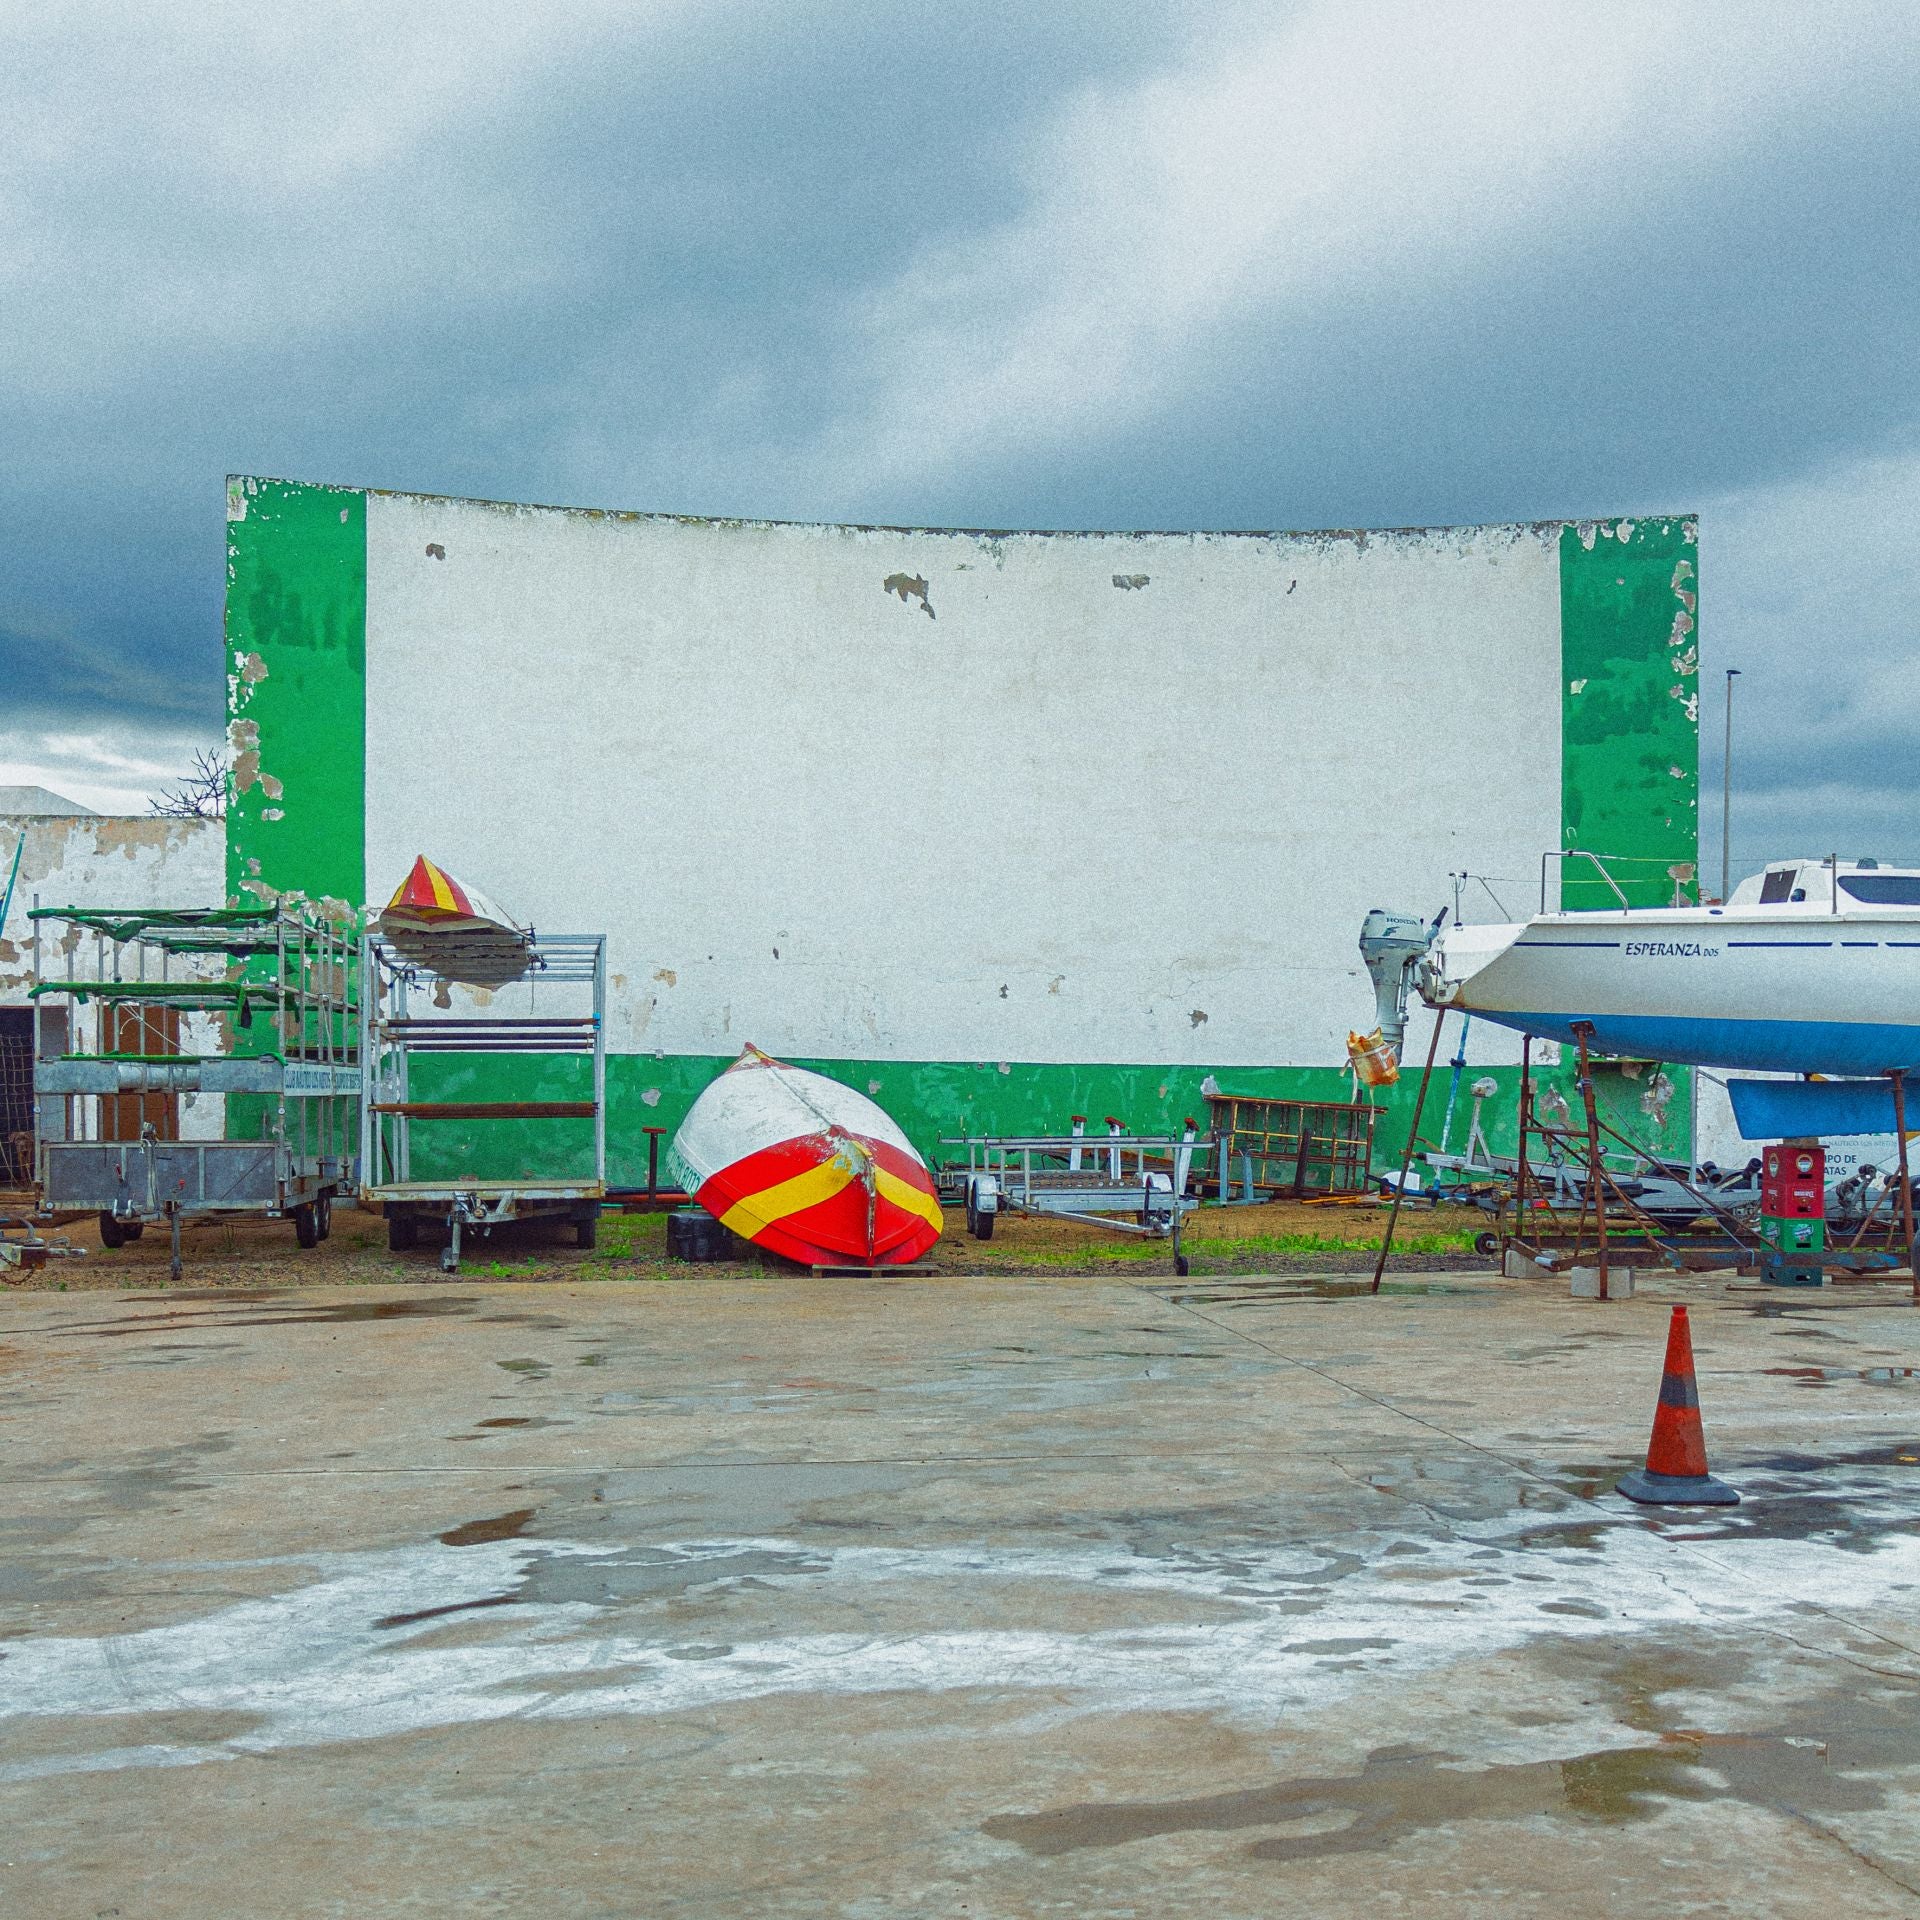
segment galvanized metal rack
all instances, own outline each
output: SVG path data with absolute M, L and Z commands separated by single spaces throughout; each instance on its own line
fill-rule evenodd
M 159 1219 L 169 1222 L 173 1277 L 181 1275 L 181 1225 L 212 1216 L 291 1217 L 301 1246 L 312 1246 L 329 1233 L 332 1198 L 353 1185 L 360 1085 L 355 936 L 304 906 L 117 910 L 35 905 L 32 911 L 36 1179 L 43 1213 L 98 1214 L 103 1245 L 121 1246 Z M 227 1096 L 223 1139 L 178 1139 L 178 1100 L 184 1093 Z M 200 1043 L 184 1045 L 198 1016 Z
M 424 1226 L 446 1231 L 442 1268 L 457 1270 L 464 1232 L 488 1233 L 505 1222 L 543 1217 L 570 1222 L 581 1247 L 592 1247 L 606 1186 L 605 936 L 597 935 L 534 936 L 527 945 L 527 969 L 519 979 L 482 995 L 398 952 L 386 937 L 370 932 L 362 943 L 362 1053 L 368 1065 L 368 1095 L 361 1116 L 361 1200 L 386 1214 L 390 1249 L 404 1251 L 417 1245 Z M 591 1060 L 591 1096 L 584 1099 L 436 1099 L 429 1059 L 448 1065 L 448 1058 L 567 1056 Z M 582 1124 L 540 1172 L 482 1178 L 454 1166 L 443 1135 L 416 1140 L 415 1129 L 455 1122 L 527 1122 L 576 1121 Z

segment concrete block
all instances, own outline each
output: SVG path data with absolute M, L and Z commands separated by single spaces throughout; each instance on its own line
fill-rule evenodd
M 1570 1272 L 1570 1291 L 1573 1298 L 1600 1299 L 1599 1270 L 1593 1266 L 1575 1266 Z M 1608 1271 L 1608 1297 L 1613 1300 L 1631 1298 L 1635 1292 L 1635 1269 L 1610 1264 Z

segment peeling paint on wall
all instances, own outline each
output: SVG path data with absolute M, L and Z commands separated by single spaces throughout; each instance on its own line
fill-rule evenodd
M 268 480 L 238 479 L 229 482 L 227 626 L 230 747 L 234 758 L 233 799 L 228 822 L 228 892 L 237 899 L 271 900 L 294 894 L 355 911 L 363 893 L 366 577 L 364 495 L 356 491 Z
M 904 605 L 916 597 L 924 613 L 931 619 L 936 617 L 928 599 L 929 587 L 925 576 L 894 573 L 883 580 L 883 591 L 897 595 Z
M 1641 521 L 1590 522 L 1566 528 L 1561 539 L 1561 660 L 1563 679 L 1562 844 L 1613 857 L 1608 866 L 1635 905 L 1671 903 L 1676 883 L 1669 867 L 1698 868 L 1697 522 L 1691 516 Z M 1613 906 L 1618 902 L 1597 874 L 1570 861 L 1561 896 L 1569 908 Z

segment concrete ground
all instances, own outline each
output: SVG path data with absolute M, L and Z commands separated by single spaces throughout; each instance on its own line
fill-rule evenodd
M 1705 1281 L 1611 1305 L 1571 1302 L 1551 1285 L 1452 1275 L 1367 1300 L 1297 1278 L 952 1278 L 867 1284 L 692 1271 L 671 1284 L 570 1280 L 0 1295 L 0 1914 L 11 1916 L 778 1915 L 1809 1915 L 1920 1915 L 1920 1314 L 1891 1287 L 1801 1296 Z M 1738 1509 L 1645 1513 L 1607 1491 L 1645 1449 L 1671 1297 L 1691 1302 L 1712 1464 L 1746 1495 Z

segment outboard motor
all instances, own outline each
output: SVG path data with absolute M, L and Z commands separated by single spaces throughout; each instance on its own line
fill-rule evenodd
M 1404 1037 L 1412 970 L 1426 953 L 1446 916 L 1444 908 L 1430 926 L 1416 916 L 1376 908 L 1368 912 L 1361 931 L 1358 949 L 1376 990 L 1377 1024 L 1381 1039 L 1397 1061 Z

